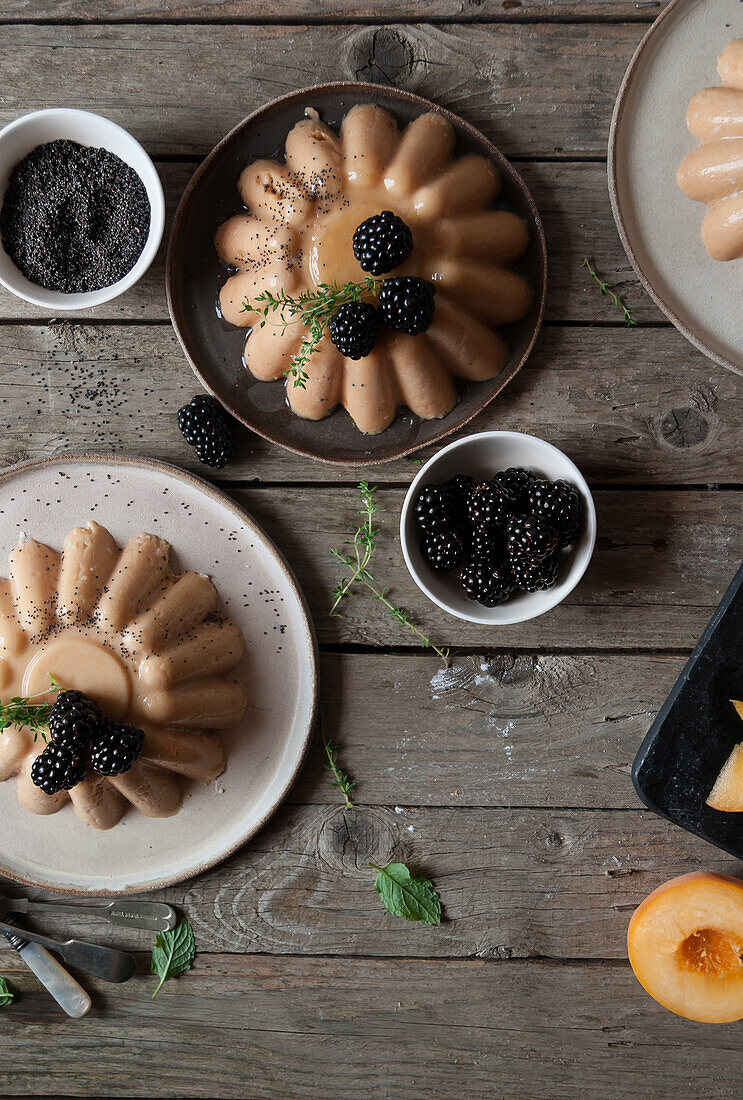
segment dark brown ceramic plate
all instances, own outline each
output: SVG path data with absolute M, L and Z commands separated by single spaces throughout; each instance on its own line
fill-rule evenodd
M 546 248 L 540 217 L 523 180 L 493 144 L 468 123 L 421 97 L 389 87 L 358 83 L 333 83 L 297 91 L 273 101 L 245 119 L 218 144 L 195 173 L 183 195 L 175 217 L 168 250 L 166 278 L 169 309 L 174 328 L 197 377 L 237 419 L 264 438 L 306 456 L 344 465 L 390 461 L 438 440 L 465 424 L 491 401 L 515 375 L 530 353 L 542 320 L 546 283 Z M 339 408 L 322 422 L 300 420 L 287 406 L 284 384 L 258 382 L 241 363 L 246 332 L 222 322 L 216 311 L 217 294 L 228 273 L 214 250 L 213 239 L 218 225 L 241 208 L 236 184 L 241 170 L 256 158 L 279 156 L 287 134 L 309 106 L 317 109 L 323 121 L 337 129 L 351 106 L 372 102 L 392 112 L 401 127 L 422 113 L 434 110 L 447 117 L 457 133 L 456 156 L 476 153 L 492 159 L 502 176 L 502 205 L 520 214 L 529 224 L 531 243 L 521 267 L 535 291 L 531 310 L 522 320 L 501 330 L 513 354 L 497 378 L 483 383 L 461 383 L 459 403 L 445 418 L 423 422 L 403 408 L 391 426 L 376 436 L 361 434 L 345 410 Z

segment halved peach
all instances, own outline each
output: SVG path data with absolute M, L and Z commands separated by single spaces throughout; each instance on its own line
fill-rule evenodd
M 672 879 L 654 891 L 642 902 L 633 915 L 628 928 L 629 961 L 639 982 L 652 997 L 669 1010 L 686 1018 L 702 1022 L 728 1022 L 743 1018 L 743 881 L 717 873 L 695 872 Z

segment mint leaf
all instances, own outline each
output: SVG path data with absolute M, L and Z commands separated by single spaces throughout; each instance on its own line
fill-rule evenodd
M 14 995 L 5 979 L 0 976 L 0 1008 L 7 1007 L 11 1004 L 14 998 Z
M 401 916 L 408 920 L 431 925 L 440 925 L 441 905 L 439 897 L 430 880 L 422 877 L 413 877 L 404 863 L 393 863 L 384 868 L 371 863 L 370 866 L 379 872 L 375 881 L 375 888 L 383 904 L 392 915 Z
M 157 934 L 151 961 L 151 973 L 160 977 L 160 981 L 152 996 L 155 997 L 165 982 L 182 974 L 191 968 L 196 950 L 193 929 L 185 918 L 181 918 L 173 930 Z

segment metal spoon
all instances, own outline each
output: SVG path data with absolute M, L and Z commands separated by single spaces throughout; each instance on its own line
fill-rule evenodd
M 159 932 L 172 930 L 177 922 L 177 914 L 169 904 L 148 901 L 121 899 L 105 903 L 96 903 L 79 905 L 54 901 L 38 901 L 27 898 L 11 898 L 0 894 L 0 919 L 11 913 L 22 914 L 39 911 L 58 912 L 70 917 L 81 916 L 89 916 L 100 917 L 115 925 Z
M 10 924 L 0 923 L 0 931 L 13 936 L 19 936 L 24 940 L 38 944 L 58 954 L 71 965 L 85 972 L 110 982 L 119 983 L 129 981 L 136 967 L 136 961 L 133 955 L 118 950 L 73 939 L 61 942 Z

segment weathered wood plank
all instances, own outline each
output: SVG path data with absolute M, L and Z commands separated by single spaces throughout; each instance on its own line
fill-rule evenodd
M 638 322 L 662 322 L 664 317 L 645 293 L 619 243 L 609 204 L 604 164 L 525 162 L 519 166 L 543 217 L 548 244 L 550 275 L 546 317 L 552 320 L 618 324 L 622 320 L 610 300 L 601 296 L 581 264 L 588 255 L 600 271 L 626 299 Z M 168 320 L 164 283 L 165 244 L 152 267 L 140 282 L 123 296 L 92 311 L 72 311 L 64 316 L 94 321 L 121 320 L 133 321 Z M 163 181 L 167 201 L 166 242 L 173 214 L 185 186 L 195 168 L 195 164 L 162 162 L 157 165 Z M 0 319 L 48 319 L 48 311 L 18 299 L 0 286 Z
M 595 163 L 525 162 L 519 166 L 541 212 L 547 237 L 550 268 L 546 317 L 553 320 L 620 324 L 621 318 L 609 298 L 602 298 L 581 263 L 589 255 L 599 270 L 623 295 L 639 322 L 663 322 L 663 316 L 645 293 L 621 247 L 610 210 L 604 165 Z M 163 245 L 154 264 L 138 285 L 121 297 L 93 311 L 72 311 L 64 316 L 96 320 L 125 320 L 129 321 L 168 320 L 164 281 L 165 249 Z M 193 163 L 159 162 L 158 167 L 165 188 L 167 211 L 165 242 L 168 238 L 171 219 L 180 197 L 195 168 Z M 16 298 L 0 286 L 0 319 L 48 319 L 48 312 Z
M 743 466 L 738 427 L 743 420 L 743 393 L 735 375 L 709 362 L 672 328 L 637 330 L 546 327 L 527 366 L 499 398 L 466 429 L 472 431 L 501 428 L 522 430 L 548 439 L 571 455 L 591 481 L 599 483 L 736 484 L 743 482 Z M 0 464 L 54 455 L 71 450 L 125 450 L 206 472 L 179 435 L 175 415 L 177 408 L 200 389 L 169 326 L 95 326 L 64 323 L 48 326 L 0 325 Z M 237 426 L 238 446 L 234 460 L 214 477 L 233 480 L 352 482 L 364 476 L 407 485 L 417 469 L 408 460 L 367 469 L 336 467 L 299 458 Z M 436 446 L 420 452 L 424 459 L 435 452 Z
M 279 6 L 272 0 L 119 0 L 113 8 L 109 0 L 55 0 L 53 6 L 46 0 L 3 0 L 2 21 L 22 22 L 36 20 L 98 22 L 153 21 L 246 22 L 295 22 L 318 23 L 334 20 L 375 22 L 381 10 L 367 0 L 292 0 Z M 392 0 L 385 4 L 385 15 L 390 20 L 444 20 L 454 22 L 518 22 L 526 20 L 569 21 L 652 21 L 666 5 L 667 0 L 463 0 L 429 0 L 423 5 L 420 0 Z
M 351 956 L 625 958 L 628 917 L 644 896 L 671 876 L 702 868 L 736 874 L 738 862 L 647 811 L 414 807 L 406 801 L 406 770 L 388 758 L 398 777 L 400 803 L 395 808 L 359 805 L 349 812 L 337 803 L 314 806 L 286 806 L 237 856 L 196 880 L 152 895 L 185 909 L 202 951 Z M 439 928 L 425 929 L 389 916 L 378 901 L 370 862 L 383 865 L 400 859 L 433 879 L 441 897 L 445 918 Z M 152 935 L 44 914 L 34 926 L 144 950 Z M 629 776 L 622 774 L 621 781 L 630 789 Z
M 594 24 L 589 39 L 584 30 L 568 24 L 487 25 L 477 24 L 306 27 L 149 25 L 90 26 L 5 26 L 0 43 L 0 69 L 4 78 L 0 125 L 26 111 L 53 103 L 97 110 L 125 126 L 155 155 L 205 154 L 241 118 L 273 97 L 315 82 L 344 79 L 391 83 L 432 98 L 479 125 L 509 155 L 540 157 L 604 156 L 611 110 L 624 70 L 645 28 L 634 24 Z
M 739 1029 L 733 1024 L 711 1027 L 675 1018 L 646 997 L 625 963 L 595 965 L 510 962 L 440 962 L 389 960 L 318 960 L 201 956 L 192 972 L 167 988 L 150 1004 L 151 977 L 141 975 L 119 989 L 95 984 L 95 1013 L 79 1024 L 65 1020 L 29 973 L 14 969 L 11 978 L 22 993 L 14 1007 L 4 1013 L 0 1063 L 5 1092 L 46 1095 L 257 1098 L 300 1097 L 346 1100 L 351 1095 L 383 1100 L 393 1097 L 430 1095 L 449 1099 L 507 1097 L 511 1100 L 572 1100 L 580 1094 L 599 1100 L 670 1100 L 689 1095 L 719 1100 L 739 1096 Z
M 743 557 L 743 533 L 738 519 L 743 498 L 738 492 L 598 492 L 596 496 L 600 537 L 594 559 L 581 585 L 557 609 L 534 621 L 496 630 L 451 619 L 425 600 L 406 572 L 399 549 L 397 527 L 403 492 L 392 490 L 379 492 L 381 511 L 377 516 L 381 533 L 375 558 L 375 578 L 389 585 L 393 601 L 412 609 L 438 643 L 494 648 L 551 647 L 611 649 L 624 647 L 687 648 L 695 643 Z M 357 521 L 358 497 L 352 490 L 322 491 L 323 506 L 318 508 L 319 490 L 241 490 L 236 496 L 249 508 L 286 553 L 310 601 L 319 638 L 324 643 L 405 646 L 415 639 L 363 594 L 344 601 L 342 618 L 329 618 L 330 590 L 339 577 L 339 568 L 329 560 L 328 549 L 342 542 Z

